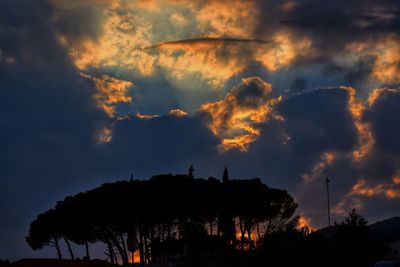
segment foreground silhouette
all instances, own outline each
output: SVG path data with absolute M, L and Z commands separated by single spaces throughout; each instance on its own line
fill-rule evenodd
M 257 179 L 243 180 L 231 180 L 225 168 L 222 182 L 214 178 L 204 179 L 194 179 L 194 167 L 190 167 L 188 175 L 163 175 L 155 176 L 146 181 L 132 180 L 105 184 L 90 191 L 67 197 L 52 209 L 39 215 L 32 223 L 26 241 L 34 250 L 53 245 L 60 260 L 62 256 L 59 241 L 65 242 L 71 259 L 75 258 L 71 243 L 86 246 L 86 260 L 90 259 L 90 243 L 103 242 L 107 248 L 106 254 L 110 263 L 127 266 L 135 262 L 141 265 L 166 266 L 368 266 L 387 252 L 387 247 L 380 243 L 372 243 L 367 240 L 366 221 L 353 210 L 345 221 L 324 231 L 319 231 L 310 234 L 307 229 L 296 229 L 299 217 L 293 216 L 298 206 L 285 190 L 270 188 Z
M 204 254 L 212 257 L 226 253 L 232 250 L 254 250 L 264 235 L 295 226 L 298 218 L 292 218 L 297 206 L 292 197 L 284 190 L 270 188 L 262 183 L 260 179 L 242 180 L 230 180 L 225 172 L 223 183 L 216 179 L 193 179 L 193 168 L 188 175 L 165 175 L 155 176 L 147 181 L 132 180 L 105 184 L 95 189 L 66 198 L 58 203 L 54 208 L 40 215 L 32 222 L 27 242 L 34 249 L 40 249 L 44 246 L 51 245 L 55 247 L 59 258 L 62 258 L 59 242 L 63 240 L 66 244 L 70 257 L 74 259 L 71 242 L 86 246 L 86 258 L 89 259 L 89 243 L 104 242 L 108 248 L 107 254 L 111 263 L 121 262 L 125 266 L 131 261 L 130 252 L 139 251 L 141 265 L 187 260 L 205 259 Z

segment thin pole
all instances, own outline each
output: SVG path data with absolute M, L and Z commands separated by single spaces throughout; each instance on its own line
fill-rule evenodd
M 330 210 L 330 204 L 329 189 L 329 183 L 330 181 L 328 177 L 326 179 L 327 195 L 327 200 L 328 216 L 328 224 L 330 228 L 331 226 Z

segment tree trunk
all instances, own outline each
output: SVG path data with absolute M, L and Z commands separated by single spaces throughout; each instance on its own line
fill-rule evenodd
M 171 226 L 169 222 L 168 221 L 167 228 L 167 240 L 171 240 Z
M 270 231 L 271 223 L 271 218 L 270 220 L 269 218 L 268 223 L 266 231 L 266 234 L 264 235 L 268 235 Z
M 57 253 L 59 259 L 61 260 L 62 258 L 61 249 L 60 251 L 59 243 L 57 238 L 54 238 L 54 242 Z
M 124 256 L 127 260 L 129 262 L 128 258 L 127 249 L 126 247 L 124 238 L 122 233 L 120 233 L 120 237 L 122 242 L 123 252 L 124 252 Z
M 251 227 L 248 227 L 247 231 L 248 235 L 248 238 L 249 248 L 252 249 L 254 248 L 254 245 L 251 235 L 252 232 Z
M 109 252 L 108 257 L 109 255 L 110 261 L 110 263 L 113 265 L 117 263 L 117 259 L 116 259 L 114 251 L 112 247 L 111 241 L 108 238 L 107 240 L 107 244 Z
M 117 237 L 110 233 L 110 239 L 114 244 L 118 250 L 118 251 L 121 256 L 122 261 L 124 266 L 125 266 L 129 265 L 129 261 L 126 254 L 125 255 L 124 250 L 120 243 L 118 242 Z
M 241 234 L 241 240 L 242 246 L 242 250 L 244 250 L 245 242 L 245 231 L 243 223 L 244 225 L 244 223 L 242 219 L 243 218 L 239 218 L 239 226 Z
M 257 222 L 256 227 L 257 229 L 258 241 L 260 241 L 261 237 L 259 225 L 259 222 Z
M 89 247 L 89 245 L 87 241 L 85 243 L 86 257 L 87 260 L 90 260 Z
M 139 246 L 140 262 L 140 266 L 144 266 L 145 265 L 144 252 L 144 246 L 143 233 L 143 229 L 141 226 L 139 229 Z
M 113 260 L 114 263 L 118 265 L 118 259 L 114 249 L 111 241 L 109 241 L 110 246 L 110 250 L 112 254 Z
M 165 229 L 164 224 L 161 224 L 161 242 L 164 242 L 165 240 Z
M 74 260 L 74 255 L 72 249 L 72 248 L 68 239 L 64 236 L 64 239 L 67 246 L 68 250 L 70 254 L 71 259 Z
M 217 219 L 217 236 L 221 236 L 221 217 L 220 215 Z
M 150 255 L 149 257 L 150 253 L 149 250 L 148 239 L 146 235 L 144 238 L 145 255 L 145 262 L 146 264 L 150 263 Z

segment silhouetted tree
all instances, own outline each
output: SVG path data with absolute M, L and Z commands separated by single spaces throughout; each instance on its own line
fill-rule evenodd
M 367 239 L 367 221 L 359 214 L 358 214 L 354 208 L 348 215 L 343 222 L 339 223 L 335 223 L 336 232 L 335 237 L 335 248 L 336 258 L 339 264 L 343 266 L 368 266 L 368 256 L 364 254 L 368 251 L 369 243 Z
M 39 215 L 36 220 L 32 222 L 30 226 L 29 235 L 26 239 L 27 242 L 33 250 L 41 249 L 45 246 L 51 246 L 55 247 L 57 254 L 58 258 L 62 260 L 62 256 L 59 244 L 59 241 L 62 237 L 62 233 L 60 230 L 61 227 L 59 217 L 57 213 L 54 209 L 48 211 Z
M 196 262 L 210 256 L 210 250 L 220 254 L 235 248 L 254 250 L 257 245 L 254 231 L 258 231 L 258 237 L 275 232 L 288 226 L 292 220 L 292 216 L 297 207 L 292 197 L 284 190 L 270 188 L 257 179 L 244 180 L 226 179 L 222 182 L 214 178 L 204 179 L 194 179 L 194 169 L 192 165 L 187 175 L 157 175 L 146 181 L 133 180 L 104 184 L 97 188 L 64 199 L 58 202 L 55 208 L 38 216 L 32 223 L 27 241 L 33 249 L 39 249 L 46 245 L 55 245 L 60 258 L 62 256 L 57 242 L 64 238 L 72 259 L 74 256 L 70 242 L 85 246 L 87 253 L 86 257 L 89 258 L 89 243 L 102 242 L 108 247 L 106 253 L 112 263 L 122 262 L 123 265 L 129 265 L 130 253 L 139 250 L 141 265 L 166 262 L 177 256 Z M 236 237 L 236 231 L 240 232 L 238 241 Z M 228 177 L 227 169 L 224 177 Z
M 228 169 L 227 171 L 227 166 L 225 165 L 223 173 L 223 181 L 224 183 L 228 182 L 229 178 Z

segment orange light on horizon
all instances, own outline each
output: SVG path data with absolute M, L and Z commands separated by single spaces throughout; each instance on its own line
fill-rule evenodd
M 130 264 L 134 263 L 135 264 L 140 263 L 140 254 L 138 249 L 132 252 L 130 252 L 129 262 Z
M 311 220 L 302 214 L 301 214 L 299 219 L 298 226 L 299 229 L 303 229 L 301 228 L 307 229 L 311 232 L 315 230 L 312 226 L 310 220 L 311 222 Z
M 241 240 L 242 238 L 242 233 L 240 231 L 236 231 L 235 236 L 237 240 Z M 254 240 L 252 241 L 256 240 L 256 235 L 252 232 L 250 235 L 250 240 Z M 245 240 L 249 240 L 249 236 L 247 232 L 245 232 L 243 236 Z

